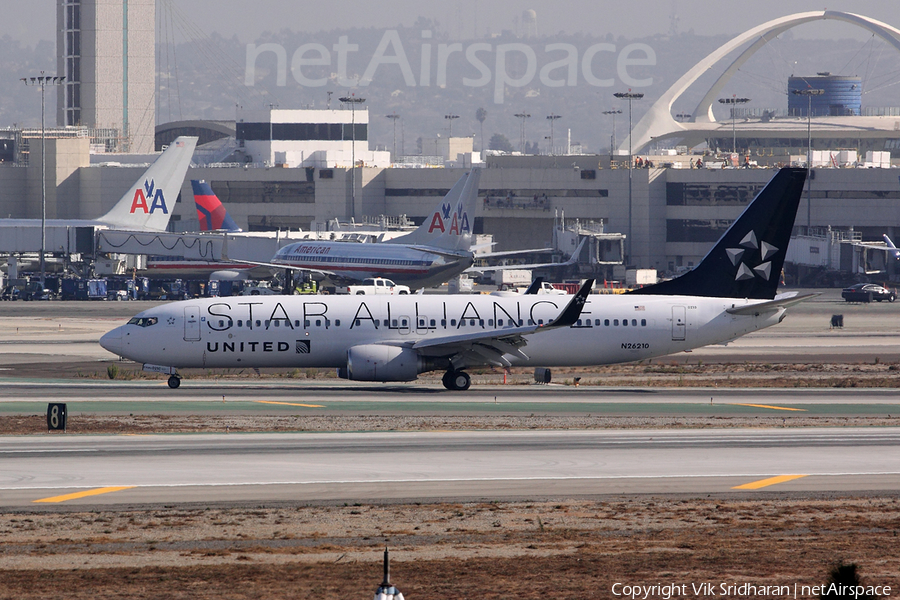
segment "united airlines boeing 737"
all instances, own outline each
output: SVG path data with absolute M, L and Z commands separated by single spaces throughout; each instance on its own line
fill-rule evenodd
M 508 367 L 588 366 L 642 360 L 730 340 L 781 322 L 789 306 L 807 298 L 793 294 L 775 295 L 806 174 L 806 169 L 781 169 L 694 270 L 676 279 L 643 288 L 637 293 L 607 296 L 589 295 L 593 281 L 586 282 L 575 296 L 522 295 L 509 297 L 460 295 L 266 297 L 189 300 L 148 309 L 102 337 L 99 343 L 110 352 L 144 364 L 146 370 L 170 373 L 169 386 L 179 387 L 178 368 L 278 367 L 283 368 L 337 368 L 341 376 L 358 381 L 394 382 L 415 380 L 421 372 L 444 370 L 443 385 L 450 390 L 466 390 L 471 384 L 467 369 L 489 366 Z

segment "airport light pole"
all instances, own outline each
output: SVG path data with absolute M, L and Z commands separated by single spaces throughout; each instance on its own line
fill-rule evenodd
M 523 112 L 514 114 L 514 116 L 521 119 L 520 136 L 520 150 L 524 156 L 525 153 L 526 133 L 526 119 L 532 116 L 527 113 Z
M 351 152 L 351 217 L 355 219 L 356 215 L 355 190 L 355 171 L 356 167 L 355 154 L 356 129 L 355 126 L 355 106 L 362 103 L 366 100 L 360 97 L 356 97 L 354 93 L 350 96 L 338 98 L 343 103 L 350 104 L 351 110 L 351 135 L 352 139 Z
M 645 95 L 642 93 L 633 93 L 629 88 L 628 92 L 623 92 L 613 93 L 614 97 L 621 99 L 627 99 L 629 106 L 629 144 L 628 167 L 629 177 L 628 200 L 628 260 L 631 260 L 633 255 L 633 144 L 633 117 L 632 106 L 633 100 L 641 99 Z
M 603 111 L 602 114 L 607 115 L 611 115 L 613 122 L 613 132 L 611 140 L 610 153 L 612 156 L 615 151 L 617 137 L 616 132 L 616 115 L 622 114 L 622 111 L 617 109 L 618 110 L 611 110 Z
M 45 264 L 46 230 L 46 168 L 45 145 L 45 87 L 64 85 L 65 76 L 45 76 L 42 70 L 39 77 L 20 78 L 28 86 L 39 86 L 41 91 L 41 180 L 42 184 L 41 191 L 42 195 L 41 212 L 41 225 L 40 274 L 40 280 L 42 291 L 45 285 Z
M 806 96 L 808 100 L 807 121 L 808 119 L 808 142 L 807 165 L 807 234 L 810 234 L 811 222 L 811 179 L 812 169 L 811 146 L 811 100 L 813 96 L 823 95 L 826 91 L 822 89 L 809 88 L 805 89 L 792 90 L 792 93 L 799 96 Z
M 452 114 L 448 114 L 443 117 L 449 122 L 449 132 L 448 137 L 452 137 L 452 125 L 454 120 L 460 118 L 460 116 L 458 115 Z
M 396 154 L 396 123 L 400 116 L 395 112 L 391 114 L 385 116 L 392 120 L 393 126 L 393 147 L 392 162 Z
M 728 105 L 731 105 L 731 115 L 733 139 L 733 153 L 736 153 L 736 141 L 735 118 L 736 104 L 744 104 L 750 102 L 751 98 L 739 98 L 734 95 L 730 98 L 719 98 L 717 102 Z
M 552 113 L 546 117 L 550 122 L 550 155 L 554 155 L 554 122 L 562 117 L 553 113 Z

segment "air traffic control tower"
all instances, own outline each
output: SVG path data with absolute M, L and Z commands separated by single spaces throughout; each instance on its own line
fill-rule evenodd
M 134 153 L 151 153 L 154 149 L 155 107 L 155 0 L 57 0 L 57 74 L 66 76 L 65 85 L 58 87 L 57 124 L 61 126 L 82 126 L 96 130 L 117 130 L 120 143 L 116 150 Z

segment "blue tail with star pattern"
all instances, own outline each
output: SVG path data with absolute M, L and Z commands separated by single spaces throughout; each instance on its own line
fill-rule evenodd
M 732 298 L 771 299 L 775 297 L 787 249 L 808 170 L 797 168 L 782 168 L 770 181 L 727 230 L 712 249 L 694 269 L 677 278 L 635 290 L 631 294 L 675 295 Z

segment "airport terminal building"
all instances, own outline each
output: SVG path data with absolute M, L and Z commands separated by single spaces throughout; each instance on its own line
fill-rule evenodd
M 697 264 L 712 244 L 774 174 L 774 169 L 715 169 L 648 168 L 633 170 L 630 199 L 628 169 L 609 167 L 609 157 L 582 155 L 549 162 L 546 157 L 491 157 L 482 167 L 480 200 L 473 222 L 474 233 L 493 234 L 496 252 L 549 245 L 557 222 L 601 225 L 604 232 L 632 233 L 629 266 L 672 272 Z M 464 172 L 462 168 L 422 169 L 359 166 L 351 178 L 350 167 L 276 166 L 249 168 L 239 164 L 215 163 L 190 167 L 169 227 L 175 231 L 197 231 L 198 225 L 189 179 L 206 179 L 241 228 L 250 231 L 296 229 L 325 231 L 332 220 L 361 222 L 382 215 L 405 216 L 419 224 Z M 797 215 L 796 225 L 799 232 L 826 228 L 852 230 L 865 239 L 880 240 L 883 233 L 900 238 L 900 171 L 891 168 L 815 169 Z M 106 212 L 146 167 L 122 161 L 92 165 L 87 138 L 47 140 L 47 218 L 94 218 Z M 0 165 L 0 215 L 17 218 L 40 218 L 41 208 L 40 162 L 32 159 L 28 166 Z M 131 158 L 144 164 L 153 161 L 148 156 Z

